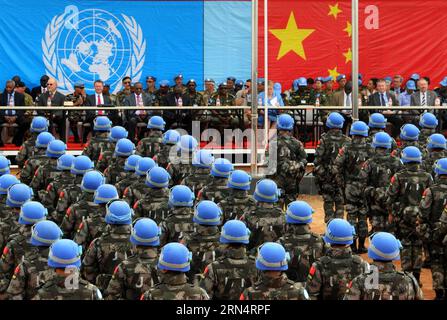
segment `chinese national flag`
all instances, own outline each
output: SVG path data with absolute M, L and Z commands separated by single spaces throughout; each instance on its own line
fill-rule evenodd
M 414 72 L 432 79 L 432 87 L 436 87 L 447 74 L 445 63 L 447 56 L 447 29 L 442 27 L 445 23 L 445 14 L 447 10 L 447 1 L 441 0 L 415 1 L 389 0 L 378 0 L 374 1 L 360 1 L 359 8 L 359 70 L 364 78 L 392 76 L 399 73 L 407 80 Z M 268 45 L 269 79 L 280 82 L 285 90 L 290 88 L 293 80 L 299 77 L 335 76 L 342 74 L 350 75 L 352 59 L 351 16 L 351 1 L 305 0 L 268 0 Z M 259 74 L 262 78 L 264 71 L 264 17 L 263 13 L 264 3 L 260 0 L 259 11 Z

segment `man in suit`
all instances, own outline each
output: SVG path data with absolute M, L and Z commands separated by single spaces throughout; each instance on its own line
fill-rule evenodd
M 397 99 L 399 100 L 399 95 L 405 91 L 405 89 L 403 86 L 403 77 L 400 75 L 395 75 L 393 78 L 393 86 L 391 89 L 395 94 Z
M 351 109 L 344 109 L 340 111 L 345 119 L 343 130 L 343 132 L 347 132 L 349 127 L 352 122 L 352 83 L 353 82 L 349 81 L 344 84 L 343 90 L 335 91 L 332 96 L 332 100 L 331 104 L 334 106 L 351 107 Z
M 27 129 L 22 127 L 24 119 L 24 110 L 12 110 L 0 110 L 0 123 L 2 127 L 2 137 L 4 131 L 5 135 L 7 129 L 13 127 L 17 127 L 18 131 L 14 134 L 13 143 L 18 146 L 22 145 L 24 134 Z M 0 96 L 0 106 L 25 106 L 25 97 L 23 94 L 14 91 L 16 85 L 13 80 L 7 80 L 5 88 L 3 92 Z M 3 139 L 0 139 L 0 146 L 4 145 Z
M 47 90 L 47 83 L 49 79 L 50 78 L 46 75 L 43 75 L 40 79 L 40 86 L 32 88 L 31 93 L 31 95 L 33 99 L 33 101 L 36 101 L 36 97 L 37 99 L 41 94 L 46 92 Z
M 151 106 L 153 102 L 150 95 L 143 91 L 143 86 L 141 82 L 136 82 L 134 85 L 134 93 L 129 95 L 124 98 L 124 106 Z M 135 142 L 136 128 L 138 123 L 143 122 L 147 122 L 148 118 L 148 114 L 147 110 L 126 110 L 125 114 L 126 116 L 126 120 L 127 128 L 129 132 L 129 139 Z M 146 130 L 146 127 L 143 127 L 139 135 L 138 139 L 141 139 L 143 135 Z
M 41 94 L 38 98 L 37 106 L 48 106 L 49 108 L 54 107 L 63 107 L 65 100 L 65 95 L 57 91 L 57 81 L 53 78 L 49 78 L 47 85 L 47 91 Z M 64 111 L 60 110 L 55 111 L 45 110 L 39 110 L 38 113 L 39 115 L 44 116 L 48 118 L 50 122 L 50 126 L 49 130 L 51 131 L 55 124 L 57 125 L 57 132 L 59 135 L 61 140 L 65 141 L 65 116 Z
M 190 132 L 192 118 L 191 117 L 191 110 L 179 110 L 184 106 L 191 106 L 191 102 L 187 94 L 184 94 L 184 85 L 180 86 L 175 86 L 172 92 L 169 92 L 164 98 L 163 105 L 168 106 L 176 106 L 180 107 L 175 111 L 167 110 L 163 112 L 163 116 L 167 124 L 166 127 L 169 128 L 182 128 Z
M 419 91 L 418 92 L 414 92 L 411 97 L 411 105 L 414 106 L 435 106 L 435 102 L 437 97 L 436 93 L 434 91 L 428 90 L 429 83 L 428 82 L 425 78 L 421 78 L 418 82 Z M 420 114 L 424 112 L 424 110 L 420 110 L 419 109 L 418 114 Z

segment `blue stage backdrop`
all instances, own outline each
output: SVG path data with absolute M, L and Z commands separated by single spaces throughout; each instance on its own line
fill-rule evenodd
M 230 76 L 245 80 L 250 77 L 251 33 L 251 3 L 247 1 L 169 1 L 117 0 L 75 1 L 23 0 L 19 2 L 0 0 L 2 11 L 0 18 L 0 79 L 2 83 L 15 75 L 20 75 L 28 87 L 37 86 L 43 73 L 57 79 L 60 92 L 68 93 L 73 91 L 73 84 L 78 81 L 84 82 L 88 91 L 92 93 L 93 83 L 98 78 L 111 85 L 111 93 L 121 90 L 121 78 L 128 75 L 135 81 L 145 81 L 145 76 L 152 75 L 159 81 L 165 79 L 173 83 L 173 77 L 177 74 L 182 74 L 185 80 L 195 79 L 202 89 L 204 78 L 210 77 L 219 82 Z

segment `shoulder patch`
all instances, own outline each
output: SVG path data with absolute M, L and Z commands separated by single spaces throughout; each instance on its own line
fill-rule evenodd
M 209 271 L 209 270 L 208 266 L 206 266 L 203 272 L 203 275 L 207 275 Z
M 119 269 L 119 266 L 116 266 L 114 270 L 113 275 L 117 274 Z
M 4 256 L 8 255 L 8 254 L 10 251 L 8 246 L 5 246 L 3 250 L 2 255 Z
M 52 184 L 49 184 L 46 189 L 47 192 L 50 192 L 52 189 Z
M 77 231 L 78 233 L 82 230 L 84 226 L 84 222 L 81 222 L 81 225 L 80 223 L 79 227 Z
M 137 209 L 137 208 L 139 204 L 139 201 L 141 200 L 138 200 L 134 203 L 133 208 L 134 210 Z
M 59 194 L 59 199 L 63 199 L 65 195 L 64 191 L 61 191 Z
M 72 207 L 69 207 L 66 211 L 66 216 L 69 217 L 70 216 L 72 211 Z
M 248 298 L 247 300 L 243 293 L 242 292 L 239 298 L 240 301 L 248 300 Z
M 339 156 L 344 155 L 344 148 L 343 147 L 339 149 L 338 155 L 341 155 Z
M 129 189 L 129 187 L 126 187 L 123 193 L 123 196 L 127 196 Z
M 101 153 L 98 158 L 98 161 L 101 161 L 103 158 L 103 153 Z
M 395 180 L 396 180 L 396 176 L 394 174 L 393 177 L 391 179 L 390 183 L 393 184 L 394 184 Z
M 309 271 L 308 278 L 309 279 L 311 280 L 313 277 L 316 271 L 316 269 L 314 265 L 312 265 Z

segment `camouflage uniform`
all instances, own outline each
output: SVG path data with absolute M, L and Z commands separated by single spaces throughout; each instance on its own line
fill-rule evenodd
M 104 175 L 108 184 L 110 184 L 114 185 L 118 181 L 121 174 L 121 173 L 125 171 L 123 170 L 127 157 L 121 157 L 116 156 L 112 157 L 109 165 L 104 171 Z
M 129 186 L 124 190 L 122 199 L 127 202 L 132 207 L 135 203 L 137 201 L 144 198 L 147 193 L 151 192 L 152 188 L 148 186 L 145 184 L 146 176 L 140 176 L 138 177 L 139 181 L 135 181 Z
M 146 217 L 152 219 L 159 225 L 167 216 L 170 211 L 168 207 L 169 193 L 169 189 L 165 188 L 161 189 L 152 189 L 147 193 L 143 199 L 136 201 L 133 207 L 134 211 L 134 219 L 142 217 Z
M 316 97 L 314 91 L 306 88 L 302 89 L 303 88 L 299 88 L 299 89 L 291 94 L 289 100 L 289 105 L 295 106 L 304 105 L 314 105 Z
M 354 226 L 359 238 L 359 249 L 364 249 L 363 245 L 368 233 L 367 216 L 367 212 L 361 188 L 362 184 L 360 177 L 360 172 L 366 160 L 371 158 L 374 151 L 370 145 L 366 143 L 365 137 L 354 136 L 351 142 L 346 143 L 340 150 L 334 162 L 334 171 L 337 183 L 344 192 L 346 203 L 347 219 L 350 224 Z
M 194 231 L 195 225 L 192 220 L 193 218 L 193 208 L 187 207 L 175 207 L 171 208 L 165 220 L 161 222 L 160 226 L 161 228 L 160 244 L 163 245 L 170 242 L 178 242 L 179 238 L 186 235 L 187 233 L 191 233 Z
M 428 173 L 431 174 L 435 180 L 436 176 L 434 172 L 434 166 L 436 161 L 442 158 L 443 158 L 447 157 L 447 150 L 441 149 L 442 150 L 437 149 L 433 149 L 427 151 L 422 164 L 423 169 Z
M 127 257 L 132 255 L 132 245 L 130 241 L 131 227 L 130 225 L 108 225 L 105 231 L 100 237 L 93 240 L 88 249 L 83 260 L 82 271 L 83 276 L 89 281 L 96 284 L 101 290 L 105 290 L 118 264 L 127 259 Z
M 183 273 L 168 272 L 161 274 L 161 282 L 154 287 L 145 292 L 141 297 L 140 300 L 209 300 L 209 297 L 205 290 L 199 287 L 194 285 L 187 282 L 187 276 Z
M 392 262 L 373 262 L 371 266 L 371 271 L 356 277 L 350 283 L 343 300 L 423 300 L 423 294 L 416 280 L 411 273 L 397 271 L 396 268 Z M 376 287 L 371 288 L 371 279 L 378 274 L 378 282 Z
M 210 127 L 219 131 L 223 139 L 224 136 L 224 129 L 232 128 L 238 125 L 238 120 L 237 115 L 234 108 L 229 110 L 223 108 L 222 110 L 211 110 L 211 114 L 209 127 Z M 208 105 L 211 106 L 216 106 L 218 97 L 220 101 L 220 106 L 235 106 L 235 96 L 231 94 L 222 95 L 217 92 L 210 97 Z
M 57 158 L 49 158 L 49 160 L 38 167 L 29 185 L 33 189 L 35 197 L 36 195 L 38 201 L 40 196 L 39 191 L 44 189 L 53 181 L 58 177 L 62 175 L 63 171 L 59 171 L 57 168 Z
M 116 105 L 118 106 L 122 106 L 124 105 L 124 101 L 126 97 L 132 94 L 132 91 L 129 89 L 123 89 L 116 93 Z
M 170 159 L 169 159 L 171 151 L 172 150 L 173 154 L 176 155 L 176 148 L 177 148 L 175 144 L 162 144 L 158 153 L 158 154 L 153 157 L 153 158 L 157 163 L 160 167 L 167 168 L 169 163 L 170 163 Z
M 181 184 L 182 181 L 193 172 L 194 167 L 192 164 L 192 156 L 191 152 L 189 154 L 184 156 L 182 155 L 178 155 L 173 159 L 169 163 L 166 168 L 171 177 L 171 186 Z
M 15 269 L 8 288 L 6 292 L 10 300 L 30 300 L 35 296 L 39 287 L 51 278 L 53 271 L 49 267 L 47 261 L 48 261 L 49 247 L 38 246 L 28 254 L 26 259 L 23 259 Z
M 316 183 L 319 187 L 319 191 L 323 198 L 323 203 L 325 216 L 324 219 L 325 223 L 334 218 L 343 218 L 344 214 L 344 199 L 341 191 L 335 180 L 334 163 L 339 150 L 344 144 L 351 141 L 350 138 L 343 134 L 340 129 L 332 129 L 322 134 L 315 153 L 314 168 L 314 174 L 316 181 Z
M 277 152 L 277 164 L 276 171 L 271 179 L 275 181 L 278 187 L 284 191 L 285 205 L 287 205 L 297 199 L 299 192 L 299 184 L 305 173 L 307 162 L 307 156 L 302 143 L 290 134 L 289 132 L 279 131 L 279 134 L 276 140 Z
M 115 269 L 106 291 L 105 292 L 106 300 L 118 300 L 122 299 L 127 300 L 138 300 L 142 294 L 159 282 L 158 273 L 156 268 L 158 257 L 157 248 L 137 246 L 135 250 L 135 254 L 122 261 Z
M 208 168 L 204 168 L 194 167 L 189 175 L 185 177 L 181 183 L 182 184 L 188 186 L 194 193 L 196 197 L 197 197 L 200 190 L 209 182 L 210 178 L 210 169 Z
M 140 140 L 136 148 L 136 154 L 140 155 L 143 157 L 149 157 L 151 158 L 155 156 L 160 152 L 162 144 L 163 135 L 162 131 L 154 129 L 150 129 L 149 134 L 149 136 Z
M 35 147 L 35 143 L 37 138 L 38 133 L 31 133 L 31 136 L 23 143 L 18 152 L 18 153 L 15 158 L 19 169 L 23 168 L 24 165 L 26 160 L 34 156 L 37 150 L 37 152 L 41 149 L 43 154 L 45 150 L 46 149 L 42 149 Z
M 239 299 L 241 293 L 245 289 L 251 286 L 256 282 L 257 272 L 255 265 L 255 257 L 247 255 L 246 249 L 243 245 L 239 246 L 228 245 L 223 251 L 223 255 L 206 267 L 201 277 L 200 286 L 206 290 L 211 299 L 222 300 L 234 300 Z
M 235 219 L 239 219 L 247 212 L 252 212 L 256 210 L 256 202 L 253 197 L 248 194 L 248 191 L 236 189 L 229 189 L 227 196 L 223 200 L 218 203 L 222 210 L 223 214 L 223 223 L 229 220 Z
M 37 169 L 42 165 L 46 164 L 52 158 L 50 158 L 46 156 L 46 149 L 38 149 L 43 151 L 42 152 L 42 153 L 34 155 L 34 156 L 26 160 L 22 169 L 20 172 L 20 178 L 21 182 L 25 184 L 30 185 L 31 182 L 35 174 Z
M 388 150 L 381 148 L 377 148 L 373 157 L 365 162 L 360 172 L 360 178 L 363 185 L 362 186 L 363 193 L 368 211 L 368 215 L 372 228 L 372 232 L 387 231 L 387 224 L 388 212 L 386 209 L 386 191 L 387 185 L 393 175 L 401 169 L 401 163 L 399 158 L 391 155 Z
M 447 202 L 447 176 L 441 175 L 435 183 L 424 191 L 420 204 L 420 210 L 419 223 L 417 230 L 429 253 L 432 274 L 433 286 L 433 290 L 445 290 L 445 274 L 444 269 L 447 262 L 446 256 L 447 254 L 445 247 L 442 243 L 442 239 L 436 239 L 435 235 L 436 233 L 437 223 L 440 219 Z
M 422 241 L 416 230 L 416 222 L 420 212 L 419 206 L 424 190 L 432 185 L 433 181 L 432 176 L 421 169 L 419 164 L 413 163 L 405 165 L 404 169 L 397 173 L 393 176 L 387 190 L 388 202 L 388 207 L 392 215 L 393 223 L 396 229 L 396 237 L 401 241 L 403 248 L 401 252 L 401 263 L 403 271 L 412 271 L 415 278 L 419 281 L 420 272 L 422 265 Z
M 190 264 L 189 278 L 198 273 L 201 273 L 208 264 L 214 262 L 220 253 L 219 248 L 220 244 L 219 240 L 220 236 L 219 228 L 216 226 L 211 226 L 195 225 L 195 231 L 180 237 L 181 242 L 185 244 L 192 253 L 192 260 Z
M 102 300 L 102 295 L 98 288 L 84 279 L 79 279 L 78 286 L 73 285 L 75 288 L 66 288 L 66 277 L 63 275 L 56 274 L 54 270 L 51 279 L 45 282 L 39 289 L 37 293 L 33 298 L 33 300 Z
M 251 232 L 250 237 L 250 242 L 248 246 L 249 250 L 254 249 L 265 242 L 275 242 L 282 236 L 285 223 L 285 215 L 281 208 L 275 203 L 258 202 L 255 210 L 250 212 L 245 212 L 240 220 L 244 220 Z
M 240 297 L 240 300 L 309 300 L 309 296 L 306 290 L 301 284 L 288 279 L 286 274 L 282 273 L 277 277 L 273 278 L 268 276 L 264 273 L 261 273 L 260 280 L 251 287 L 244 290 Z
M 90 215 L 92 211 L 96 210 L 101 211 L 100 214 L 104 214 L 105 212 L 103 207 L 98 205 L 93 202 L 94 197 L 94 193 L 83 192 L 80 196 L 79 200 L 75 202 L 67 209 L 60 225 L 60 227 L 63 232 L 65 238 L 73 239 L 76 235 L 76 231 L 79 230 L 81 223 Z
M 376 128 L 370 128 L 369 131 L 369 135 L 366 139 L 367 143 L 370 144 L 373 142 L 373 138 L 375 134 L 381 132 L 385 132 L 384 129 Z M 397 143 L 395 139 L 391 137 L 391 151 L 393 151 L 397 149 Z
M 96 162 L 95 169 L 103 173 L 110 163 L 113 156 L 116 145 L 116 142 L 113 142 L 109 141 L 108 143 L 104 143 L 101 148 L 99 156 Z
M 427 147 L 428 139 L 431 135 L 437 133 L 437 131 L 436 129 L 426 128 L 421 128 L 420 130 L 419 139 L 419 143 L 421 147 L 421 149 L 425 149 Z
M 431 266 L 432 267 L 433 285 L 444 290 L 444 299 L 447 299 L 446 291 L 447 289 L 447 250 L 443 249 L 443 255 L 439 255 L 440 260 L 438 265 L 438 261 L 434 260 Z M 433 236 L 434 239 L 438 244 L 442 244 L 443 248 L 445 248 L 447 244 L 447 207 L 444 207 L 444 209 L 439 220 L 436 224 L 435 233 Z M 436 276 L 436 281 L 434 280 Z
M 53 215 L 56 215 L 56 220 L 61 222 L 63 219 L 67 210 L 71 205 L 76 203 L 84 198 L 84 194 L 90 194 L 89 201 L 93 201 L 93 193 L 83 192 L 79 184 L 75 185 L 66 186 L 59 192 L 59 196 L 57 200 L 56 209 Z
M 398 156 L 396 157 L 401 157 L 401 152 L 407 147 L 412 146 L 417 147 L 421 152 L 424 159 L 425 157 L 426 150 L 422 148 L 420 143 L 417 141 L 411 141 L 401 140 L 401 144 L 398 148 L 393 151 L 393 155 Z
M 84 148 L 82 152 L 82 155 L 88 156 L 92 161 L 96 163 L 98 160 L 102 149 L 104 145 L 106 145 L 110 142 L 108 136 L 109 132 L 107 131 L 102 132 L 101 130 L 101 132 L 97 132 L 92 136 L 90 140 Z
M 199 192 L 197 197 L 197 201 L 206 200 L 210 200 L 216 203 L 218 203 L 228 196 L 228 189 L 227 185 L 228 179 L 226 178 L 210 176 L 208 183 Z
M 309 225 L 301 224 L 287 224 L 285 228 L 284 235 L 278 240 L 290 255 L 289 267 L 286 273 L 289 279 L 298 282 L 305 282 L 311 266 L 315 261 L 323 255 L 324 251 L 324 242 L 321 236 L 311 231 Z
M 0 247 L 3 248 L 7 243 L 9 239 L 10 235 L 17 233 L 22 225 L 18 224 L 18 219 L 20 208 L 13 208 L 5 206 L 1 213 L 3 216 L 0 221 Z
M 99 205 L 93 203 L 89 203 L 88 206 L 90 211 L 88 213 L 88 217 L 86 218 L 83 217 L 81 222 L 73 238 L 74 241 L 85 249 L 95 239 L 101 236 L 105 232 L 107 225 L 105 221 L 106 208 L 104 204 Z M 82 211 L 77 213 L 81 213 L 82 215 Z
M 356 277 L 364 273 L 369 269 L 369 265 L 359 256 L 352 254 L 351 248 L 347 247 L 330 247 L 327 251 L 325 255 L 312 264 L 306 283 L 306 288 L 310 295 L 312 300 L 342 300 L 350 282 Z
M 133 172 L 129 171 L 122 171 L 118 177 L 117 178 L 117 182 L 116 180 L 115 186 L 117 189 L 119 196 L 122 197 L 127 188 L 133 184 L 136 180 L 140 178 L 141 177 L 137 175 Z

